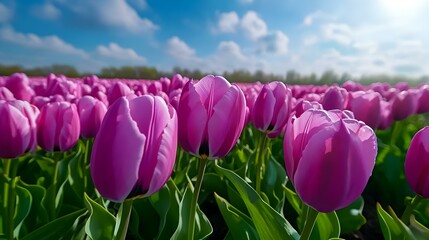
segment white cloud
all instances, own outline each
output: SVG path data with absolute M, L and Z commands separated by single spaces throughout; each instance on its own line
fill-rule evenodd
M 331 20 L 335 18 L 335 17 L 326 13 L 322 11 L 318 10 L 318 11 L 311 13 L 304 18 L 303 23 L 304 25 L 309 26 L 313 25 L 314 21 L 317 20 L 325 19 L 326 20 Z
M 23 33 L 17 32 L 13 29 L 8 27 L 0 29 L 0 38 L 4 41 L 10 42 L 19 45 L 24 46 L 29 48 L 40 49 L 68 54 L 75 55 L 86 58 L 88 55 L 83 49 L 79 49 L 68 43 L 63 40 L 55 35 L 43 36 L 43 37 L 36 35 L 32 33 Z
M 89 1 L 83 0 L 56 0 L 60 3 L 67 7 L 72 13 L 76 14 L 79 20 L 88 22 L 90 26 L 96 24 L 103 26 L 121 28 L 134 33 L 150 33 L 160 28 L 149 19 L 140 17 L 135 9 L 130 6 L 125 0 L 93 0 Z
M 281 31 L 277 31 L 270 33 L 260 39 L 260 51 L 265 52 L 283 55 L 287 53 L 288 51 L 289 38 Z
M 101 56 L 108 57 L 120 60 L 132 61 L 141 62 L 146 62 L 146 59 L 142 56 L 138 55 L 133 49 L 129 48 L 124 48 L 115 43 L 111 42 L 108 46 L 99 45 L 96 49 L 97 53 L 101 55 Z
M 168 40 L 167 45 L 167 53 L 178 60 L 187 60 L 191 59 L 195 57 L 195 49 L 194 49 L 190 47 L 182 40 L 178 37 L 174 36 Z
M 218 28 L 220 32 L 224 32 L 226 33 L 231 32 L 235 32 L 240 20 L 236 12 L 232 11 L 233 12 L 222 13 L 220 14 L 218 24 Z
M 51 20 L 58 19 L 61 15 L 61 11 L 51 3 L 46 3 L 43 5 L 34 7 L 32 10 L 32 13 L 36 16 L 40 18 Z
M 233 41 L 223 41 L 219 43 L 217 50 L 217 54 L 222 57 L 232 59 L 243 61 L 246 60 L 246 57 L 242 54 L 240 46 L 235 42 Z
M 8 22 L 11 19 L 13 15 L 12 10 L 8 8 L 8 7 L 1 3 L 0 4 L 0 23 Z
M 347 24 L 337 23 L 329 23 L 322 26 L 322 31 L 324 36 L 327 40 L 331 40 L 343 45 L 348 45 L 352 44 L 353 40 L 353 33 L 351 29 Z
M 264 36 L 268 34 L 268 29 L 266 23 L 260 18 L 256 12 L 252 11 L 248 11 L 243 17 L 241 21 L 241 26 L 243 29 L 245 33 L 250 39 L 255 40 Z
M 320 39 L 316 36 L 314 35 L 310 35 L 312 36 L 305 37 L 302 42 L 304 45 L 305 46 L 312 46 L 316 44 L 319 40 Z

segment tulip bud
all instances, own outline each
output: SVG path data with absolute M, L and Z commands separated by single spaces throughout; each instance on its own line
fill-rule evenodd
M 115 82 L 108 88 L 107 92 L 107 96 L 109 104 L 111 105 L 115 102 L 114 101 L 123 96 L 125 96 L 129 95 L 133 93 L 132 91 L 125 83 L 121 82 Z
M 27 76 L 23 73 L 15 73 L 7 78 L 5 83 L 5 87 L 9 89 L 13 94 L 16 99 L 27 101 L 30 101 L 33 95 L 34 95 L 34 91 L 29 85 L 29 80 Z
M 244 94 L 238 86 L 230 84 L 225 78 L 218 76 L 208 75 L 196 83 L 189 81 L 183 89 L 180 100 L 178 113 L 179 121 L 179 142 L 184 150 L 198 157 L 212 159 L 223 157 L 229 152 L 236 143 L 242 131 L 244 126 L 246 106 Z
M 31 137 L 31 131 L 29 121 L 25 115 L 17 108 L 8 102 L 0 100 L 0 158 L 15 158 L 24 154 L 28 149 Z
M 77 105 L 79 114 L 81 129 L 81 136 L 85 138 L 94 138 L 98 131 L 105 114 L 108 108 L 100 101 L 90 96 L 83 96 L 79 101 Z
M 257 129 L 264 132 L 267 132 L 267 137 L 274 138 L 280 135 L 288 119 L 290 111 L 290 106 L 291 92 L 283 83 L 279 82 L 270 82 L 272 83 L 266 84 L 260 92 L 253 106 L 250 117 L 252 122 Z
M 91 174 L 95 186 L 103 197 L 116 202 L 121 202 L 128 198 L 139 196 L 149 196 L 158 191 L 165 183 L 171 175 L 175 161 L 177 145 L 177 116 L 175 110 L 166 104 L 163 98 L 145 95 L 129 100 L 124 97 L 119 98 L 115 103 L 110 106 L 102 123 L 94 142 L 90 164 Z
M 425 198 L 429 198 L 429 127 L 425 127 L 417 132 L 411 141 L 410 146 L 407 152 L 405 162 L 405 176 L 412 190 Z
M 79 116 L 75 105 L 67 102 L 56 102 L 52 103 L 49 103 L 43 106 L 37 121 L 37 141 L 40 147 L 47 151 L 66 151 L 72 148 L 78 140 L 80 132 Z
M 368 181 L 374 167 L 377 150 L 377 144 L 375 135 L 372 129 L 357 120 L 348 118 L 340 118 L 339 114 L 328 111 L 309 109 L 298 118 L 291 118 L 288 123 L 284 141 L 284 154 L 286 170 L 290 179 L 303 202 L 321 212 L 330 212 L 348 206 L 362 193 Z
M 391 101 L 392 103 L 392 109 L 393 119 L 399 121 L 404 119 L 416 113 L 417 111 L 418 104 L 417 99 L 417 95 L 414 93 L 410 91 L 403 91 L 394 96 Z
M 331 110 L 336 109 L 343 110 L 345 105 L 345 102 L 347 98 L 347 92 L 345 89 L 336 87 L 331 87 L 326 90 L 322 100 L 323 109 L 327 110 Z
M 349 99 L 347 108 L 353 112 L 357 120 L 363 121 L 369 126 L 374 129 L 378 128 L 381 123 L 382 119 L 381 110 L 381 99 L 382 99 L 380 94 L 376 92 L 367 92 L 359 91 L 351 93 Z

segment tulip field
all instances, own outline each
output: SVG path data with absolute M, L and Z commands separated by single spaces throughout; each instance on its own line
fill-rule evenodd
M 100 79 L 95 75 L 82 78 L 72 78 L 51 74 L 46 77 L 28 77 L 22 72 L 0 78 L 0 239 L 95 239 L 237 239 L 315 239 L 429 239 L 429 126 L 429 83 L 411 87 L 406 81 L 394 85 L 375 83 L 367 86 L 351 81 L 335 86 L 291 85 L 281 82 L 234 83 L 233 79 L 210 75 L 198 80 L 176 75 L 155 80 Z

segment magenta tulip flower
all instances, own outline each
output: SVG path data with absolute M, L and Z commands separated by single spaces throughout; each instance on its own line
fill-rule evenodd
M 323 96 L 322 102 L 321 103 L 323 107 L 323 109 L 327 110 L 331 110 L 336 109 L 343 110 L 344 108 L 347 97 L 347 90 L 337 87 L 331 87 L 326 90 L 326 91 Z
M 413 92 L 409 91 L 401 91 L 401 92 L 393 96 L 391 100 L 392 106 L 392 111 L 393 119 L 397 121 L 403 120 L 404 119 L 416 113 L 417 112 L 418 104 L 417 94 Z
M 63 152 L 71 149 L 75 145 L 78 140 L 80 132 L 80 127 L 79 116 L 75 105 L 68 102 L 55 102 L 53 103 L 49 103 L 43 106 L 37 121 L 37 141 L 40 147 L 47 151 L 61 151 Z
M 330 212 L 348 206 L 362 193 L 372 173 L 377 151 L 377 144 L 375 135 L 372 129 L 363 123 L 351 118 L 341 118 L 337 112 L 309 109 L 298 118 L 291 118 L 288 123 L 284 141 L 284 154 L 286 168 L 289 178 L 294 185 L 297 193 L 305 203 L 320 212 Z
M 425 127 L 417 132 L 411 141 L 410 146 L 407 152 L 405 162 L 405 175 L 407 180 L 413 191 L 425 198 L 429 198 L 429 127 Z
M 123 96 L 127 96 L 133 94 L 133 92 L 125 83 L 121 82 L 116 82 L 111 85 L 110 86 L 107 91 L 107 96 L 109 104 L 110 105 L 111 105 L 115 102 L 114 101 Z
M 8 102 L 20 111 L 27 119 L 29 124 L 30 130 L 30 141 L 26 150 L 27 151 L 34 151 L 37 145 L 37 119 L 40 112 L 38 108 L 35 106 L 26 101 L 16 100 Z
M 381 107 L 381 103 L 382 97 L 378 92 L 370 92 L 358 91 L 356 92 L 352 92 L 349 97 L 347 109 L 351 110 L 356 118 L 357 119 L 364 122 L 369 126 L 374 129 L 378 128 L 382 121 Z
M 81 136 L 85 138 L 94 138 L 98 131 L 105 114 L 107 112 L 107 108 L 104 103 L 97 99 L 90 96 L 83 96 L 78 102 L 77 106 L 80 120 L 81 130 Z
M 176 111 L 161 98 L 147 95 L 129 100 L 122 96 L 109 107 L 95 140 L 90 163 L 91 175 L 95 186 L 102 196 L 115 202 L 122 202 L 127 198 L 132 198 L 138 196 L 149 196 L 158 191 L 165 183 L 171 175 L 175 161 L 177 145 L 177 118 Z
M 13 94 L 16 99 L 27 101 L 30 101 L 33 95 L 34 95 L 34 91 L 29 85 L 29 80 L 27 76 L 23 73 L 16 73 L 6 78 L 5 87 L 9 89 Z
M 28 150 L 31 138 L 31 130 L 28 118 L 17 108 L 8 102 L 1 100 L 0 101 L 0 158 L 15 158 L 24 154 L 26 150 Z
M 250 119 L 256 128 L 261 131 L 266 132 L 268 137 L 274 138 L 280 135 L 286 124 L 289 117 L 290 110 L 291 92 L 283 83 L 279 82 L 273 82 L 264 85 L 257 98 L 250 113 Z
M 246 106 L 244 94 L 238 86 L 230 84 L 225 78 L 218 76 L 208 75 L 196 83 L 189 81 L 184 87 L 182 92 L 178 110 L 179 124 L 179 142 L 183 149 L 193 155 L 203 158 L 214 159 L 224 157 L 232 148 L 236 143 L 242 131 L 244 125 Z

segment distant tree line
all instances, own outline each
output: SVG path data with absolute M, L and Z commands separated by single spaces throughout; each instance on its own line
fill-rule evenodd
M 142 66 L 104 67 L 99 73 L 83 72 L 79 72 L 75 67 L 68 65 L 55 65 L 43 67 L 25 68 L 19 65 L 0 65 L 0 76 L 8 76 L 19 71 L 25 73 L 29 76 L 46 76 L 50 73 L 58 74 L 62 74 L 68 77 L 82 77 L 94 74 L 101 78 L 147 79 L 159 79 L 162 77 L 170 77 L 177 73 L 195 79 L 199 79 L 208 74 L 216 74 L 221 75 L 232 82 L 254 82 L 258 81 L 262 82 L 281 81 L 290 84 L 305 84 L 322 85 L 324 84 L 331 85 L 335 83 L 340 85 L 348 80 L 354 80 L 366 85 L 376 82 L 386 82 L 393 84 L 403 81 L 408 81 L 412 85 L 416 85 L 423 82 L 429 82 L 429 76 L 424 76 L 417 78 L 413 78 L 401 76 L 381 75 L 364 75 L 359 78 L 352 78 L 349 73 L 338 74 L 331 70 L 327 70 L 319 76 L 315 74 L 301 74 L 293 70 L 286 71 L 284 75 L 263 72 L 262 70 L 258 70 L 253 73 L 249 71 L 245 70 L 226 71 L 222 73 L 206 73 L 199 70 L 191 70 L 184 68 L 176 67 L 169 71 L 165 71 L 159 70 L 154 67 Z

